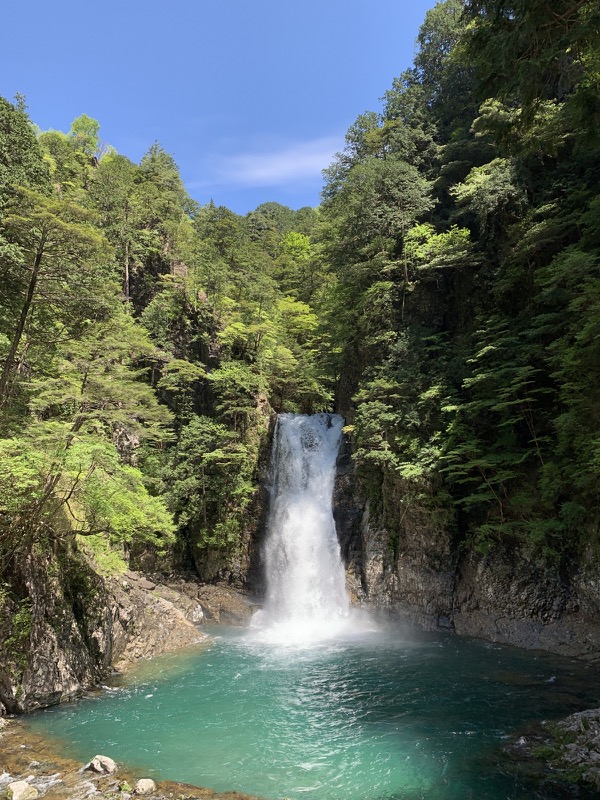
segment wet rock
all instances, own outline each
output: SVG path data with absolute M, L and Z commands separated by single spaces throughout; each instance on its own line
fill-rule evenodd
M 134 793 L 137 795 L 147 795 L 151 794 L 156 791 L 156 786 L 155 782 L 151 779 L 141 779 L 136 782 L 134 789 Z
M 343 434 L 336 463 L 336 473 L 332 501 L 332 508 L 341 555 L 346 568 L 346 588 L 352 602 L 360 602 L 365 600 L 365 590 L 363 576 L 363 555 L 361 545 L 359 528 L 364 506 L 357 497 L 355 476 L 351 442 L 348 436 Z
M 92 781 L 85 781 L 78 784 L 75 790 L 75 797 L 84 800 L 87 798 L 92 797 L 99 794 L 99 791 L 96 786 Z
M 600 788 L 600 768 L 597 766 L 593 766 L 584 771 L 584 778 L 586 782 L 597 788 Z
M 4 790 L 13 779 L 9 772 L 4 771 L 0 773 L 0 793 Z
M 255 609 L 255 605 L 244 595 L 229 587 L 217 585 L 204 585 L 199 587 L 197 596 L 207 622 L 237 625 L 246 625 L 250 620 Z
M 429 510 L 416 504 L 406 508 L 401 520 L 391 520 L 398 530 L 392 535 L 386 526 L 386 521 L 373 514 L 371 503 L 367 502 L 359 527 L 363 562 L 363 581 L 369 602 L 377 608 L 394 614 L 427 629 L 436 629 L 442 620 L 446 629 L 452 629 L 455 560 L 452 553 L 451 540 L 443 515 L 432 516 Z M 399 496 L 397 502 L 390 498 L 390 507 L 402 508 L 402 484 L 387 489 L 390 494 Z
M 7 796 L 8 800 L 36 800 L 40 795 L 39 791 L 25 780 L 20 780 L 9 783 L 7 789 Z
M 114 760 L 109 757 L 101 755 L 97 755 L 83 768 L 87 771 L 91 771 L 101 775 L 110 775 L 116 773 L 118 768 Z
M 555 571 L 518 552 L 498 545 L 489 555 L 470 554 L 460 559 L 455 608 L 455 624 L 457 632 L 530 648 L 551 649 L 551 638 L 556 634 L 558 639 L 561 616 L 567 609 L 568 591 L 564 582 Z
M 168 652 L 197 643 L 204 637 L 195 627 L 201 616 L 201 608 L 197 598 L 163 587 L 169 598 L 159 596 L 160 585 L 132 571 L 117 577 L 105 579 L 98 575 L 83 554 L 65 553 L 65 571 L 52 570 L 46 556 L 31 557 L 19 564 L 14 578 L 27 588 L 30 613 L 30 634 L 23 641 L 23 652 L 0 660 L 0 727 L 5 709 L 10 714 L 27 712 L 72 699 L 80 694 L 82 690 L 99 684 L 114 666 L 120 669 L 137 660 Z M 11 620 L 19 608 L 8 603 L 0 611 L 0 652 L 3 656 L 3 642 L 11 633 Z M 197 593 L 197 582 L 192 591 Z
M 529 736 L 522 736 L 507 746 L 505 750 L 510 756 L 522 763 L 529 762 L 534 764 L 536 772 L 554 787 L 553 792 L 542 796 L 568 798 L 580 796 L 580 786 L 585 793 L 591 789 L 597 792 L 600 788 L 600 709 L 592 709 L 576 713 L 557 723 L 549 723 L 536 733 Z
M 559 766 L 571 771 L 575 770 L 585 782 L 600 790 L 600 709 L 590 709 L 570 716 L 556 725 L 555 737 L 559 738 L 564 737 L 568 740 L 560 745 Z
M 568 717 L 556 725 L 561 731 L 575 735 L 581 740 L 595 747 L 600 747 L 600 708 L 598 709 L 591 709 L 573 714 Z
M 55 786 L 63 783 L 61 773 L 55 773 L 51 775 L 43 775 L 29 778 L 29 779 L 42 795 Z

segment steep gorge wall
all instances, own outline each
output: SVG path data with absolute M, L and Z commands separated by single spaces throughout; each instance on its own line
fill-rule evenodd
M 202 582 L 224 582 L 241 589 L 249 588 L 259 592 L 263 581 L 260 559 L 260 549 L 266 522 L 268 507 L 268 477 L 272 442 L 277 416 L 265 396 L 261 395 L 258 400 L 253 421 L 246 434 L 246 443 L 252 456 L 253 481 L 254 491 L 247 506 L 237 514 L 238 527 L 230 542 L 207 544 L 199 539 L 197 532 L 193 530 L 189 533 L 189 555 L 192 565 Z
M 406 488 L 400 479 L 382 486 L 383 507 L 375 509 L 372 501 L 363 498 L 352 467 L 350 443 L 346 441 L 341 451 L 334 500 L 339 537 L 347 567 L 349 591 L 357 601 L 367 603 L 382 612 L 406 620 L 426 629 L 444 629 L 490 641 L 596 660 L 600 658 L 600 570 L 593 558 L 562 571 L 521 550 L 499 545 L 485 554 L 462 550 L 451 533 L 451 515 L 416 500 L 406 502 Z
M 75 697 L 81 690 L 95 685 L 117 666 L 194 643 L 204 638 L 195 625 L 202 617 L 202 609 L 198 600 L 179 592 L 165 593 L 165 589 L 132 572 L 108 579 L 102 579 L 80 553 L 61 549 L 57 552 L 33 553 L 15 568 L 12 592 L 3 594 L 0 605 L 0 712 L 19 713 L 55 704 Z

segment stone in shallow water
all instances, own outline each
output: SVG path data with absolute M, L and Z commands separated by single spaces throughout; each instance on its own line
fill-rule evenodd
M 136 782 L 135 786 L 134 791 L 136 795 L 147 795 L 152 793 L 156 790 L 156 786 L 155 782 L 151 779 L 141 779 Z
M 12 780 L 12 776 L 8 772 L 4 771 L 0 774 L 0 791 L 4 789 Z
M 80 790 L 80 794 L 76 795 L 77 798 L 87 798 L 92 797 L 99 794 L 99 791 L 96 786 L 92 781 L 85 781 L 78 785 L 78 789 Z
M 35 800 L 41 795 L 35 787 L 30 785 L 27 781 L 22 780 L 13 782 L 8 785 L 8 790 L 7 794 L 8 800 Z
M 116 764 L 113 759 L 102 755 L 97 755 L 83 768 L 86 770 L 95 772 L 102 775 L 109 775 L 115 773 L 118 769 Z

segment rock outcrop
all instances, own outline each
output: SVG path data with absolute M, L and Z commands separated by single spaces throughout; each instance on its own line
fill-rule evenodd
M 600 658 L 600 594 L 595 581 L 587 577 L 581 569 L 570 575 L 561 573 L 520 552 L 498 547 L 487 556 L 471 555 L 460 560 L 456 576 L 456 588 L 452 619 L 457 633 L 533 649 L 543 649 L 560 654 L 596 660 Z
M 405 512 L 402 526 L 393 539 L 389 531 L 374 521 L 367 502 L 362 519 L 360 529 L 363 554 L 364 584 L 366 588 L 368 601 L 377 608 L 403 617 L 425 628 L 449 627 L 453 603 L 455 571 L 449 537 L 443 525 L 443 520 L 431 522 L 418 507 Z
M 80 553 L 59 553 L 31 556 L 19 566 L 11 595 L 5 595 L 0 606 L 0 702 L 8 713 L 20 713 L 55 704 L 74 697 L 84 688 L 97 684 L 112 668 L 198 642 L 204 637 L 192 620 L 203 613 L 199 604 L 172 592 L 170 599 L 160 596 L 160 588 L 133 572 L 107 579 L 102 579 Z
M 127 572 L 121 578 L 110 581 L 110 595 L 113 600 L 111 616 L 112 620 L 111 661 L 118 669 L 122 669 L 130 663 L 182 648 L 198 642 L 205 637 L 196 626 L 204 617 L 200 603 L 185 593 L 159 583 L 151 582 L 137 573 Z M 198 585 L 191 580 L 191 584 L 194 588 Z
M 40 797 L 40 793 L 37 788 L 33 786 L 25 780 L 19 780 L 8 783 L 7 792 L 7 800 L 35 800 Z
M 342 558 L 346 568 L 346 587 L 353 602 L 360 602 L 366 599 L 366 588 L 364 584 L 363 559 L 363 551 L 360 540 L 361 509 L 356 502 L 356 490 L 354 468 L 351 455 L 351 445 L 348 437 L 343 434 L 336 465 L 336 476 L 332 501 L 333 512 Z
M 582 783 L 588 784 L 600 792 L 600 709 L 592 709 L 576 713 L 572 715 L 553 726 L 553 738 L 556 754 L 554 762 L 554 767 L 571 774 L 575 773 Z
M 155 781 L 151 779 L 139 779 L 136 783 L 134 789 L 134 794 L 144 796 L 150 795 L 156 792 L 157 787 Z
M 567 573 L 544 564 L 541 559 L 519 549 L 498 545 L 486 554 L 461 551 L 453 541 L 450 514 L 413 496 L 400 479 L 382 486 L 383 507 L 374 512 L 372 501 L 359 500 L 347 455 L 339 470 L 334 497 L 339 538 L 349 573 L 348 586 L 355 599 L 366 602 L 382 612 L 396 616 L 427 629 L 445 629 L 491 641 L 589 659 L 600 659 L 600 585 L 598 565 L 592 559 Z
M 540 726 L 506 745 L 504 751 L 511 761 L 517 764 L 531 777 L 536 777 L 544 797 L 598 797 L 600 790 L 600 709 L 596 708 L 575 713 L 558 722 L 542 722 Z
M 111 775 L 117 772 L 118 768 L 116 763 L 112 758 L 101 755 L 96 755 L 89 763 L 85 765 L 84 770 L 93 772 L 102 775 Z

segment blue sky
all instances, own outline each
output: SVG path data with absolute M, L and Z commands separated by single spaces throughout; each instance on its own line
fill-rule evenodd
M 212 200 L 242 214 L 271 199 L 294 208 L 318 204 L 323 170 L 342 146 L 345 132 L 361 112 L 380 109 L 379 99 L 391 85 L 392 79 L 412 64 L 417 29 L 436 0 L 204 0 L 103 0 L 96 3 L 68 0 L 5 0 L 0 58 L 0 94 L 11 100 L 16 91 L 26 96 L 31 118 L 43 129 L 68 130 L 72 119 L 84 112 L 101 122 L 100 138 L 136 162 L 155 140 L 174 156 L 190 194 L 202 204 Z

